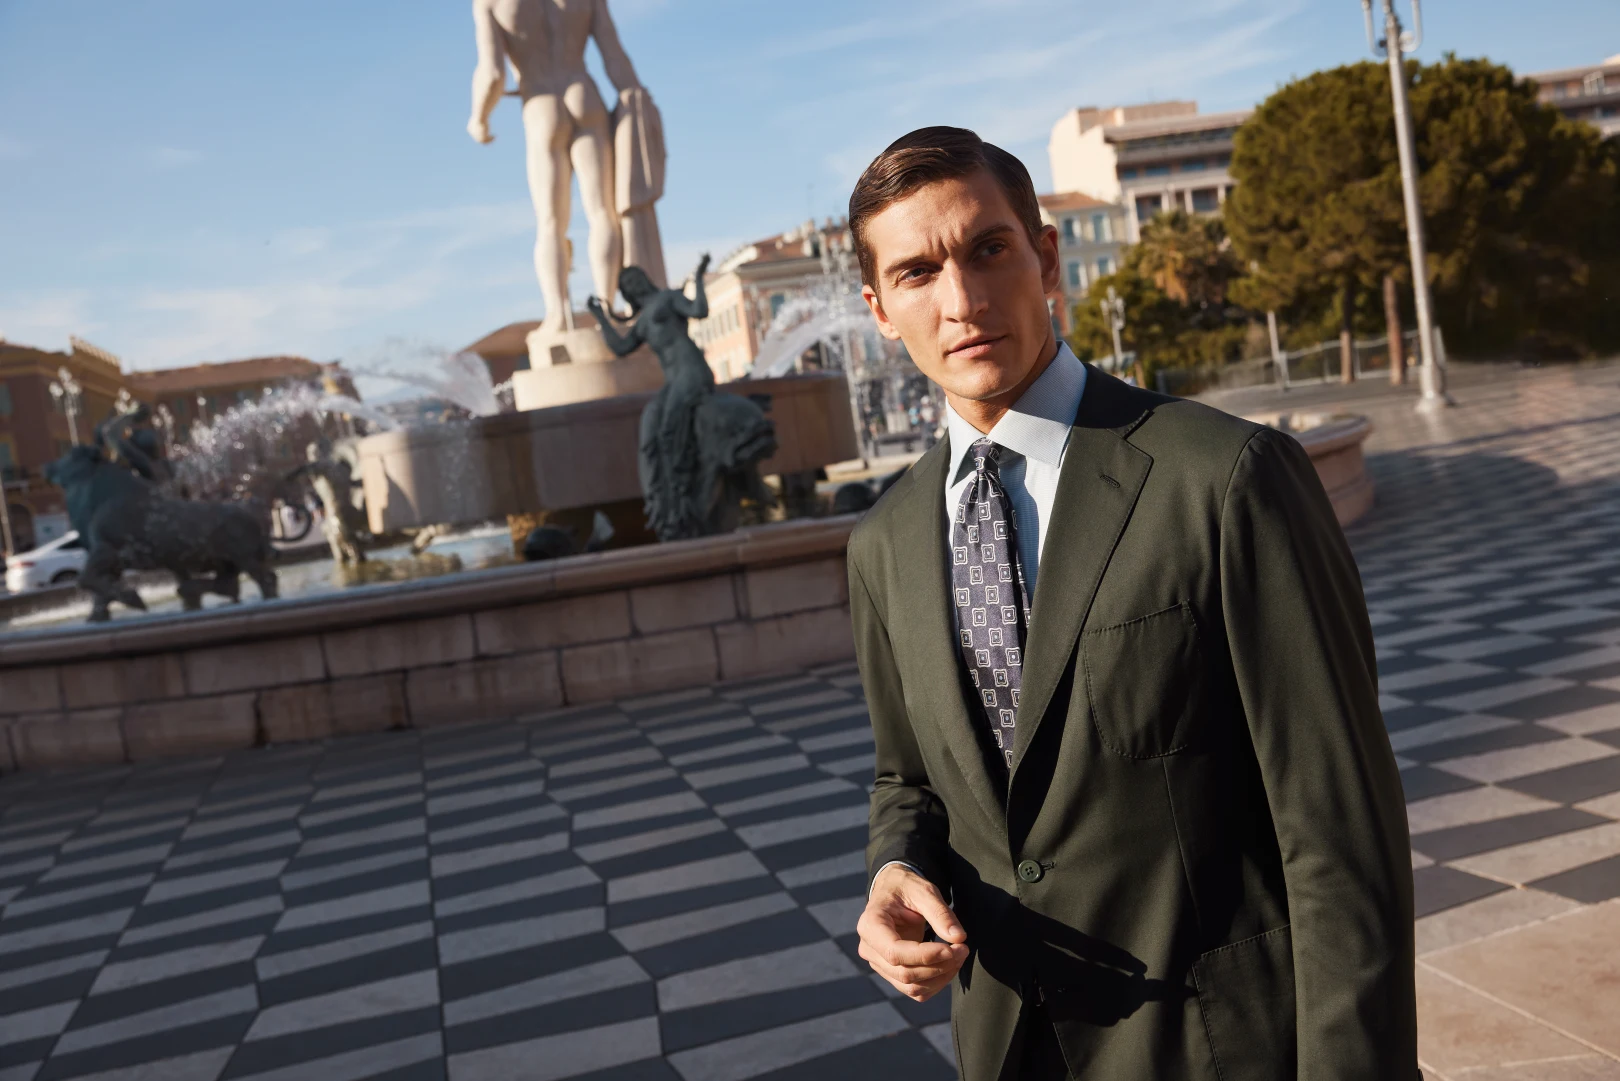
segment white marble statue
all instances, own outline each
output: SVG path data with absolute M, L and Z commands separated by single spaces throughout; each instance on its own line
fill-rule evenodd
M 589 229 L 588 258 L 596 295 L 612 299 L 622 265 L 640 265 L 660 287 L 667 283 L 653 202 L 662 194 L 665 158 L 660 117 L 619 41 L 606 0 L 472 0 L 479 62 L 473 77 L 470 135 L 480 143 L 490 143 L 489 117 L 506 91 L 506 61 L 517 73 L 527 147 L 527 173 L 538 224 L 535 263 L 546 311 L 540 334 L 574 331 L 573 309 L 568 295 L 570 179 L 577 174 Z M 618 92 L 618 104 L 611 116 L 585 66 L 585 46 L 594 36 L 607 74 Z

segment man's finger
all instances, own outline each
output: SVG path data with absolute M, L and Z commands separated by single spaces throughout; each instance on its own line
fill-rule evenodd
M 940 939 L 949 943 L 964 943 L 968 936 L 953 912 L 944 902 L 938 891 L 933 885 L 922 880 L 918 880 L 903 892 L 902 899 L 910 907 L 922 916 Z

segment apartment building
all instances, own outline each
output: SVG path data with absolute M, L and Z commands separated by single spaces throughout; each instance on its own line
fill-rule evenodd
M 1597 127 L 1605 139 L 1620 138 L 1620 53 L 1594 65 L 1537 73 L 1525 76 L 1539 86 L 1538 96 L 1541 101 L 1555 107 L 1568 118 L 1589 123 Z
M 1092 282 L 1118 269 L 1126 226 L 1125 214 L 1120 204 L 1102 200 L 1080 192 L 1061 192 L 1038 196 L 1043 221 L 1058 230 L 1061 275 L 1058 292 L 1050 295 L 1059 332 L 1066 335 L 1072 330 L 1074 306 L 1086 299 Z

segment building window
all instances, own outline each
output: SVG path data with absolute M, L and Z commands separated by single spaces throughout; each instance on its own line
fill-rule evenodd
M 1092 218 L 1092 228 L 1091 233 L 1094 242 L 1105 243 L 1112 240 L 1110 219 L 1106 213 L 1093 213 Z
M 1189 172 L 1202 171 L 1209 168 L 1209 164 L 1207 160 L 1203 159 L 1191 159 L 1180 163 L 1179 171 L 1184 172 Z
M 1587 74 L 1583 80 L 1583 90 L 1586 95 L 1599 95 L 1604 93 L 1606 88 L 1605 73 L 1600 71 Z
M 1220 198 L 1218 188 L 1203 188 L 1192 190 L 1192 208 L 1195 212 L 1206 213 L 1218 211 L 1220 204 Z
M 1076 219 L 1072 217 L 1065 217 L 1062 221 L 1062 236 L 1065 241 L 1071 243 L 1075 242 L 1078 238 L 1076 226 Z
M 0 440 L 0 476 L 8 479 L 12 478 L 16 468 L 12 445 L 8 440 Z
M 1148 177 L 1153 177 L 1166 176 L 1170 174 L 1170 166 L 1166 164 L 1146 166 L 1143 174 Z
M 774 320 L 786 300 L 784 294 L 777 293 L 770 296 L 770 303 L 771 317 Z
M 1135 167 L 1127 167 L 1119 170 L 1119 175 L 1120 179 L 1134 179 L 1138 177 L 1139 173 Z
M 1099 276 L 1106 276 L 1112 272 L 1112 262 L 1109 257 L 1104 256 L 1097 259 L 1097 268 Z
M 1138 196 L 1135 203 L 1138 221 L 1144 224 L 1152 219 L 1162 208 L 1160 196 L 1156 195 Z
M 1070 261 L 1067 266 L 1068 282 L 1069 288 L 1077 290 L 1083 286 L 1082 270 L 1082 266 L 1080 262 L 1076 261 Z
M 9 384 L 0 380 L 0 417 L 11 417 L 13 410 L 13 406 Z

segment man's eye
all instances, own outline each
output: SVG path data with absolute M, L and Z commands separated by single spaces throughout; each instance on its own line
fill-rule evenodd
M 920 267 L 913 267 L 903 272 L 901 276 L 901 281 L 916 280 L 926 274 L 926 268 Z
M 981 253 L 985 255 L 994 255 L 999 254 L 1007 248 L 1006 243 L 999 241 L 993 241 L 988 243 L 981 249 Z

